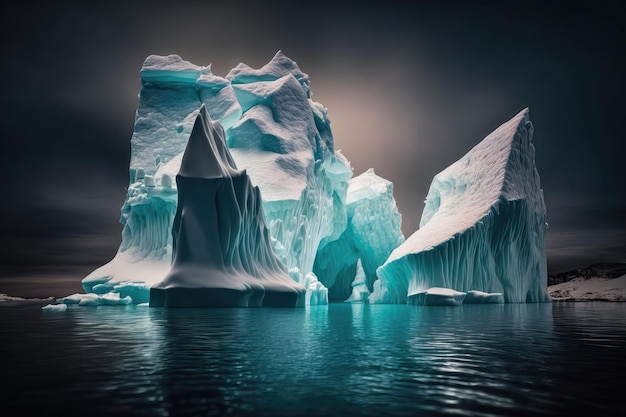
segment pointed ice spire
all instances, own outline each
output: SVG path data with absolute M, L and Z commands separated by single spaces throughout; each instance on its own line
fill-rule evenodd
M 182 159 L 179 175 L 192 178 L 218 178 L 230 176 L 235 172 L 232 160 L 225 144 L 224 131 L 219 125 L 212 122 L 205 105 L 202 105 L 196 119 Z

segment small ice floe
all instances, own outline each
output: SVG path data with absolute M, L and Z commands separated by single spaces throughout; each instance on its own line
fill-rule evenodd
M 504 298 L 503 293 L 488 293 L 476 290 L 470 290 L 466 295 L 463 304 L 504 304 Z
M 100 304 L 105 305 L 127 305 L 132 303 L 132 297 L 128 296 L 121 298 L 119 293 L 115 292 L 111 292 L 104 294 L 99 297 Z
M 461 292 L 446 288 L 434 287 L 427 290 L 409 294 L 408 299 L 410 304 L 432 306 L 460 306 L 466 296 L 466 292 Z
M 65 297 L 59 298 L 56 300 L 58 303 L 67 304 L 79 304 L 85 294 L 76 293 Z
M 41 307 L 43 312 L 65 312 L 67 309 L 67 304 L 48 304 L 48 305 Z

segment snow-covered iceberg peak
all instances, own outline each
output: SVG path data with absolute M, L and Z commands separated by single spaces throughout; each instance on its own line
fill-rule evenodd
M 240 63 L 227 74 L 226 79 L 230 80 L 232 84 L 246 84 L 261 81 L 272 81 L 289 74 L 293 75 L 301 85 L 308 97 L 310 97 L 309 76 L 301 71 L 295 61 L 291 60 L 280 49 L 271 60 L 265 65 L 258 69 L 254 69 L 243 63 Z
M 238 170 L 226 145 L 224 130 L 218 123 L 212 122 L 206 107 L 202 105 L 196 119 L 183 156 L 179 173 L 176 178 L 178 189 L 178 203 L 173 225 L 173 253 L 171 269 L 162 281 L 155 284 L 150 290 L 150 305 L 167 307 L 264 306 L 296 306 L 299 296 L 304 295 L 304 288 L 289 277 L 284 266 L 273 251 L 270 237 L 265 221 L 259 188 L 253 186 L 245 170 Z
M 548 302 L 545 239 L 547 225 L 545 219 L 545 206 L 534 159 L 535 150 L 532 141 L 533 127 L 528 117 L 528 109 L 524 109 L 489 135 L 459 160 L 435 176 L 431 184 L 418 230 L 393 252 L 377 272 L 380 281 L 370 298 L 371 302 L 406 302 L 408 296 L 437 286 L 464 292 L 476 290 L 492 293 L 503 293 L 506 302 Z

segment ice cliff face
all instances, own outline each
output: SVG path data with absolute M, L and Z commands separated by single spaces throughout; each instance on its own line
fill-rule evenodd
M 136 303 L 148 301 L 149 287 L 163 280 L 172 260 L 172 227 L 177 204 L 178 185 L 173 180 L 179 171 L 184 152 L 200 107 L 204 106 L 209 116 L 224 127 L 226 141 L 237 166 L 246 169 L 253 183 L 260 188 L 263 207 L 274 249 L 294 280 L 306 284 L 309 291 L 319 291 L 318 295 L 309 295 L 306 300 L 326 300 L 326 290 L 313 273 L 313 265 L 318 249 L 341 235 L 347 226 L 346 204 L 347 182 L 353 174 L 347 160 L 335 149 L 326 108 L 310 99 L 309 79 L 292 60 L 279 52 L 268 64 L 257 70 L 240 63 L 224 78 L 212 74 L 210 67 L 199 67 L 176 56 L 148 56 L 140 73 L 142 85 L 131 144 L 130 182 L 120 221 L 124 224 L 120 248 L 112 261 L 94 271 L 83 280 L 84 291 L 104 293 L 117 290 L 123 296 L 131 296 Z
M 179 173 L 176 178 L 178 189 L 178 204 L 173 226 L 173 256 L 171 268 L 162 281 L 155 284 L 150 290 L 150 306 L 164 307 L 267 306 L 296 306 L 299 296 L 304 295 L 304 287 L 292 280 L 273 250 L 263 211 L 259 188 L 253 186 L 245 170 L 238 170 L 226 145 L 224 132 L 220 124 L 212 122 L 206 107 L 202 106 L 196 120 L 182 159 Z
M 319 250 L 314 267 L 314 271 L 325 286 L 329 288 L 329 299 L 334 300 L 345 300 L 353 291 L 351 284 L 357 273 L 357 263 L 360 259 L 364 275 L 363 283 L 370 292 L 375 281 L 377 268 L 382 265 L 393 250 L 405 240 L 401 230 L 401 216 L 398 212 L 393 194 L 393 184 L 375 174 L 372 168 L 349 181 L 346 201 L 348 225 L 339 237 Z
M 370 297 L 370 302 L 405 303 L 411 295 L 422 293 L 430 288 L 445 288 L 463 292 L 475 290 L 491 293 L 502 293 L 505 302 L 548 302 L 545 240 L 546 228 L 545 207 L 538 173 L 535 167 L 532 139 L 533 128 L 526 108 L 493 132 L 458 161 L 440 173 L 433 179 L 425 204 L 419 229 L 402 244 L 394 250 L 377 272 L 380 280 L 375 283 L 375 291 Z

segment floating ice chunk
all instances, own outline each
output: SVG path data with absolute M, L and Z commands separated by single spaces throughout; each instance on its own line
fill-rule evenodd
M 409 304 L 431 306 L 460 306 L 463 302 L 466 296 L 466 292 L 461 292 L 446 288 L 433 287 L 427 290 L 409 294 L 408 298 Z
M 408 294 L 415 294 L 432 287 L 442 287 L 465 291 L 473 289 L 491 293 L 502 293 L 506 302 L 550 302 L 547 292 L 546 237 L 545 205 L 534 158 L 535 151 L 532 142 L 533 125 L 528 118 L 527 108 L 495 130 L 459 160 L 437 175 L 433 180 L 425 204 L 419 229 L 393 252 L 377 272 L 381 282 L 377 289 L 385 294 L 375 292 L 369 300 L 392 303 L 404 303 Z
M 95 307 L 100 305 L 100 296 L 96 294 L 88 293 L 90 294 L 81 294 L 81 297 L 79 302 L 78 305 L 81 306 Z
M 65 297 L 59 298 L 56 300 L 58 303 L 69 304 L 79 304 L 85 295 L 85 294 L 76 293 Z
M 43 312 L 65 312 L 67 309 L 67 304 L 48 304 L 48 305 L 41 307 Z
M 504 303 L 504 297 L 502 293 L 488 293 L 480 291 L 475 290 L 471 290 L 467 292 L 467 293 L 463 302 L 465 304 L 499 304 Z
M 119 293 L 115 292 L 110 292 L 100 296 L 99 300 L 100 304 L 105 305 L 124 305 L 131 304 L 133 300 L 130 296 L 128 296 L 121 298 Z

